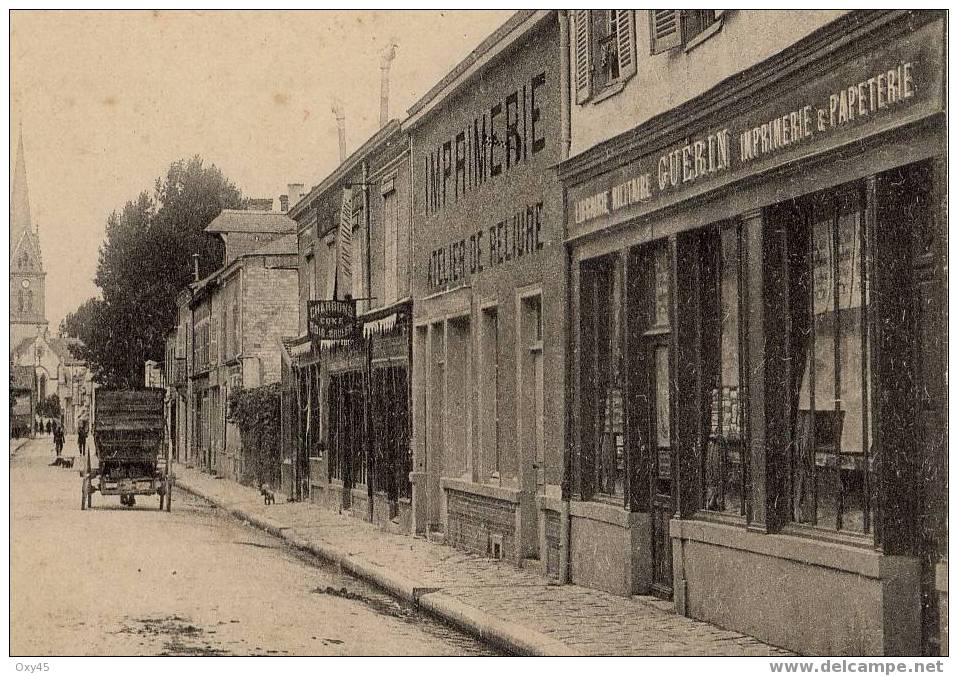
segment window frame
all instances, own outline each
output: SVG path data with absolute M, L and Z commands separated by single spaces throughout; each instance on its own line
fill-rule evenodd
M 635 10 L 627 9 L 609 9 L 605 10 L 574 10 L 572 15 L 570 48 L 573 74 L 572 85 L 575 90 L 575 104 L 582 105 L 589 102 L 595 104 L 621 91 L 629 80 L 636 75 L 637 69 L 636 23 Z M 601 82 L 598 76 L 601 69 L 598 46 L 600 45 L 614 45 L 615 63 L 618 74 Z M 610 29 L 603 35 L 598 35 L 596 28 L 600 16 L 597 12 L 605 12 L 605 25 L 610 26 L 615 22 L 615 31 Z

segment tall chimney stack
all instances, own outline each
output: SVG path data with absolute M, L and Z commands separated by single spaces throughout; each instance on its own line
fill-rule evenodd
M 345 113 L 341 101 L 334 100 L 332 106 L 332 111 L 336 119 L 338 133 L 340 160 L 341 164 L 346 160 L 346 144 Z
M 279 196 L 280 210 L 283 213 L 287 213 L 289 209 L 289 197 L 286 193 Z
M 385 126 L 389 120 L 389 88 L 390 70 L 391 64 L 395 57 L 398 45 L 394 41 L 390 41 L 386 48 L 381 53 L 381 91 L 380 124 L 381 128 Z
M 199 253 L 193 253 L 192 256 L 194 271 L 194 281 L 198 282 L 200 279 Z

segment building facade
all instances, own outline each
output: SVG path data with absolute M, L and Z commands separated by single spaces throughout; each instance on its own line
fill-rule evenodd
M 258 210 L 225 210 L 205 229 L 210 234 L 222 237 L 225 245 L 225 263 L 209 276 L 190 285 L 179 297 L 179 324 L 167 339 L 167 376 L 171 385 L 168 407 L 172 456 L 183 462 L 229 478 L 250 483 L 267 482 L 279 484 L 279 460 L 270 465 L 270 476 L 253 476 L 254 466 L 245 456 L 238 429 L 229 420 L 228 401 L 232 391 L 278 382 L 280 378 L 279 337 L 296 329 L 297 319 L 296 293 L 297 274 L 294 222 L 283 213 Z
M 289 210 L 298 225 L 300 317 L 299 335 L 284 341 L 286 387 L 284 393 L 284 490 L 294 498 L 302 498 L 382 525 L 391 524 L 408 533 L 411 515 L 409 420 L 410 320 L 409 277 L 409 188 L 408 141 L 397 122 L 391 121 L 364 143 L 331 174 Z M 311 325 L 324 310 L 315 302 L 342 301 L 355 315 L 354 329 L 343 336 L 320 336 Z
M 571 156 L 559 169 L 565 195 L 565 235 L 570 261 L 570 416 L 568 573 L 571 581 L 621 594 L 652 594 L 674 599 L 678 611 L 805 654 L 935 654 L 947 650 L 941 605 L 946 602 L 947 500 L 945 79 L 944 16 L 935 12 L 867 11 L 776 12 L 716 10 L 576 10 L 569 25 Z
M 411 141 L 413 232 L 411 283 L 413 299 L 413 501 L 414 531 L 467 550 L 520 563 L 525 561 L 552 574 L 558 573 L 564 442 L 564 322 L 566 302 L 561 194 L 554 167 L 560 159 L 560 63 L 558 13 L 523 10 L 512 17 L 411 108 L 404 124 Z

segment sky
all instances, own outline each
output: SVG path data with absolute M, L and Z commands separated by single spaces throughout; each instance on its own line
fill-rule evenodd
M 13 167 L 18 129 L 22 127 L 33 221 L 38 224 L 46 278 L 46 316 L 54 333 L 63 317 L 98 292 L 93 280 L 107 215 L 152 186 L 174 160 L 198 155 L 220 168 L 248 197 L 278 197 L 290 182 L 316 185 L 338 165 L 338 139 L 331 104 L 339 98 L 346 112 L 347 152 L 352 152 L 379 127 L 380 53 L 392 39 L 399 45 L 391 70 L 390 117 L 397 118 L 509 16 L 510 11 L 243 11 L 205 12 L 179 11 L 105 12 L 12 11 L 10 16 L 11 102 L 9 167 Z

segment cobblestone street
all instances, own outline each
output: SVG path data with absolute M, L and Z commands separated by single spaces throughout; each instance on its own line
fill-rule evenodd
M 355 518 L 330 512 L 307 503 L 281 503 L 265 507 L 257 491 L 180 466 L 176 467 L 179 485 L 211 498 L 235 513 L 260 519 L 293 541 L 316 543 L 341 552 L 387 578 L 391 575 L 408 580 L 417 588 L 434 592 L 422 594 L 420 603 L 425 606 L 436 593 L 513 625 L 519 636 L 553 640 L 577 653 L 595 655 L 732 655 L 771 656 L 791 654 L 741 634 L 676 615 L 668 603 L 645 597 L 629 599 L 574 585 L 559 586 L 530 571 L 521 570 L 508 563 L 483 558 L 419 538 L 388 533 Z

